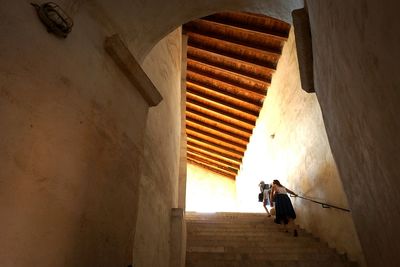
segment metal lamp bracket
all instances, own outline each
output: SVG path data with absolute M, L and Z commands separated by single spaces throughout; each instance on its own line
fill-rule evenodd
M 48 2 L 40 5 L 39 4 L 31 3 L 32 6 L 34 6 L 37 12 L 38 16 L 41 21 L 46 27 L 48 32 L 52 33 L 59 37 L 66 38 L 71 31 L 72 30 L 73 22 L 71 18 L 56 4 L 52 2 Z

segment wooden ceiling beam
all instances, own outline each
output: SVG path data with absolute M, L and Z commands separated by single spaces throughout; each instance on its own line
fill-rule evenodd
M 221 151 L 213 147 L 208 146 L 194 142 L 188 140 L 187 143 L 188 147 L 200 149 L 204 151 L 205 151 L 222 156 L 223 157 L 231 160 L 237 163 L 241 164 L 242 157 L 235 154 L 229 153 L 227 153 L 223 151 Z
M 222 133 L 218 131 L 216 131 L 210 128 L 207 128 L 187 120 L 186 125 L 186 132 L 191 131 L 196 132 L 203 135 L 207 137 L 207 139 L 214 139 L 228 144 L 232 146 L 237 146 L 242 148 L 245 149 L 248 143 L 248 139 L 246 140 L 240 139 L 233 136 L 229 134 Z
M 201 167 L 216 173 L 222 176 L 228 177 L 229 178 L 235 180 L 236 175 L 235 175 L 218 170 L 205 165 L 193 160 L 189 159 L 188 158 L 188 163 Z
M 259 49 L 264 50 L 273 51 L 280 54 L 284 42 L 286 41 L 286 38 L 279 36 L 271 34 L 249 30 L 248 29 L 232 26 L 204 19 L 197 19 L 192 21 L 185 24 L 184 30 L 188 32 L 193 32 L 202 34 L 218 38 L 220 36 L 224 36 L 224 40 L 227 40 L 232 42 Z
M 228 70 L 235 73 L 270 83 L 275 70 L 271 68 L 268 68 L 248 62 L 219 54 L 203 49 L 188 45 L 187 48 L 187 58 L 202 62 L 213 66 Z
M 211 128 L 215 130 L 220 131 L 220 130 L 227 133 L 236 135 L 236 136 L 244 138 L 248 141 L 252 133 L 250 130 L 243 128 L 239 126 L 226 123 L 227 122 L 220 121 L 216 118 L 213 118 L 203 114 L 196 112 L 192 112 L 190 108 L 189 110 L 186 110 L 186 120 L 194 122 L 202 125 L 205 127 Z
M 251 134 L 264 101 L 265 96 L 280 57 L 283 45 L 288 36 L 290 25 L 263 15 L 259 15 L 240 12 L 223 12 L 190 22 L 184 25 L 184 32 L 188 35 L 186 79 L 186 114 L 187 154 L 188 163 L 197 165 L 214 172 L 234 179 L 240 169 L 242 160 Z
M 193 156 L 199 157 L 205 159 L 219 164 L 224 166 L 238 170 L 240 169 L 240 165 L 236 163 L 230 162 L 221 158 L 216 157 L 212 155 L 208 154 L 198 151 L 188 148 L 187 150 L 187 154 L 191 154 Z
M 208 89 L 208 88 L 196 85 L 190 82 L 187 82 L 186 91 L 187 93 L 191 93 L 213 101 L 223 105 L 225 105 L 257 117 L 261 109 L 260 105 L 256 105 L 230 96 L 213 90 Z
M 188 45 L 204 49 L 215 53 L 224 55 L 230 57 L 239 59 L 253 63 L 267 68 L 276 69 L 277 63 L 279 59 L 281 54 L 275 51 L 271 51 L 254 48 L 225 40 L 223 36 L 213 37 L 208 36 L 200 34 L 193 32 L 187 32 L 188 40 Z
M 212 149 L 212 150 L 220 152 L 230 156 L 242 159 L 244 154 L 237 151 L 235 151 L 228 149 L 224 148 L 226 147 L 217 146 L 212 143 L 208 142 L 204 142 L 204 140 L 201 140 L 193 138 L 188 138 L 188 144 L 194 144 L 199 145 L 203 147 Z
M 193 160 L 197 162 L 201 163 L 207 166 L 215 168 L 219 170 L 223 171 L 236 175 L 238 171 L 239 170 L 231 168 L 224 166 L 223 166 L 217 163 L 215 163 L 206 159 L 201 158 L 194 155 L 188 154 L 187 157 L 187 159 Z
M 251 88 L 250 86 L 246 88 L 240 87 L 237 85 L 220 80 L 220 73 L 224 72 L 223 70 L 217 73 L 210 68 L 206 64 L 200 63 L 192 63 L 195 62 L 189 59 L 188 62 L 186 74 L 186 81 L 225 94 L 256 105 L 262 105 L 264 99 L 267 92 L 267 86 L 262 91 L 255 87 Z
M 262 98 L 267 93 L 267 89 L 271 84 L 267 82 L 252 78 L 248 76 L 243 75 L 224 69 L 219 68 L 190 58 L 186 60 L 187 70 L 197 73 L 204 76 L 211 77 L 215 79 L 226 83 L 238 88 L 239 89 L 234 91 L 240 91 L 244 90 L 249 92 Z
M 210 115 L 208 116 L 216 117 L 220 119 L 228 122 L 234 125 L 239 125 L 243 128 L 245 128 L 249 130 L 253 129 L 255 125 L 255 121 L 250 121 L 236 116 L 228 113 L 222 110 L 212 107 L 210 107 L 204 104 L 193 99 L 187 99 L 186 102 L 186 109 L 189 110 L 194 110 L 203 114 Z
M 195 153 L 196 155 L 200 155 L 208 158 L 209 159 L 215 159 L 222 163 L 225 163 L 232 167 L 237 166 L 241 167 L 240 166 L 241 163 L 235 159 L 231 159 L 226 157 L 224 157 L 216 153 L 205 150 L 203 148 L 195 147 L 189 147 L 188 145 L 187 150 L 188 151 Z
M 212 21 L 239 27 L 259 32 L 262 32 L 281 37 L 284 39 L 288 38 L 290 28 L 290 24 L 280 20 L 260 14 L 256 14 L 245 12 L 221 12 L 205 17 L 204 19 Z
M 213 139 L 210 138 L 197 132 L 187 130 L 187 136 L 188 140 L 194 140 L 198 142 L 204 143 L 204 144 L 215 147 L 228 152 L 237 154 L 238 155 L 243 156 L 245 150 L 246 149 L 241 147 L 232 145 L 228 143 L 221 142 L 217 140 Z
M 214 100 L 207 97 L 203 96 L 198 93 L 191 91 L 187 90 L 186 94 L 187 102 L 190 102 L 196 104 L 202 104 L 207 107 L 212 108 L 218 112 L 227 114 L 234 118 L 243 120 L 245 122 L 255 125 L 256 120 L 258 115 L 252 114 L 248 112 L 244 112 L 243 110 L 240 111 L 234 107 L 228 105 Z
M 247 123 L 225 115 L 218 112 L 201 107 L 188 102 L 186 102 L 186 114 L 191 113 L 201 116 L 207 119 L 214 120 L 215 122 L 220 123 L 229 127 L 237 128 L 240 131 L 246 132 L 251 134 L 253 131 L 254 125 L 252 124 Z
M 228 138 L 228 140 L 234 140 L 234 142 L 242 144 L 245 146 L 249 141 L 250 135 L 245 136 L 241 135 L 239 135 L 231 131 L 227 131 L 223 129 L 218 128 L 212 125 L 205 123 L 201 120 L 188 116 L 186 119 L 186 125 L 190 128 L 197 129 L 195 130 L 199 129 L 202 131 L 209 133 L 214 133 L 214 135 L 218 136 L 221 138 Z

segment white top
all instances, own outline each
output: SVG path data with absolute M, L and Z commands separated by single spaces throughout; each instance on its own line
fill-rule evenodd
M 286 188 L 282 186 L 283 187 L 277 186 L 275 188 L 276 193 L 281 194 L 287 194 L 287 192 Z
M 269 191 L 271 190 L 267 189 L 264 189 L 263 192 L 263 199 L 267 199 L 269 195 Z

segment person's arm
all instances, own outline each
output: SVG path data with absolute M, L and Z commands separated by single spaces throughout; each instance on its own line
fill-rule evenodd
M 290 190 L 286 188 L 286 190 L 289 194 L 293 194 L 291 195 L 297 196 L 297 194 Z
M 270 193 L 270 197 L 271 207 L 275 206 L 274 205 L 274 201 L 275 189 L 275 185 L 272 185 L 272 187 Z

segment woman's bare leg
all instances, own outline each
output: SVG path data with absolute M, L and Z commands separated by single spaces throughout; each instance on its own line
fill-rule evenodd
M 266 211 L 268 215 L 269 218 L 271 215 L 267 207 L 266 199 L 265 201 L 264 199 L 263 206 Z

